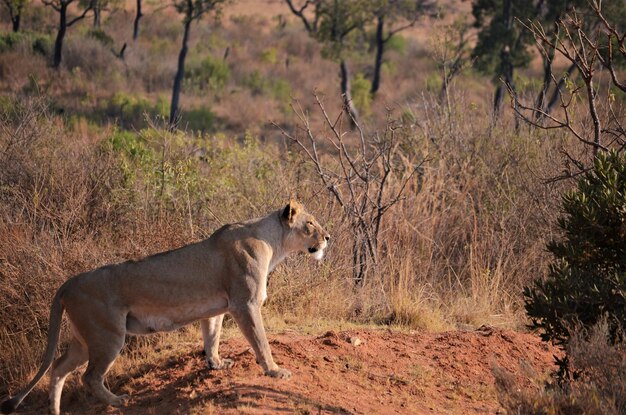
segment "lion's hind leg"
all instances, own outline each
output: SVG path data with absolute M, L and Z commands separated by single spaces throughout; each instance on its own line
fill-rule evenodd
M 50 413 L 56 415 L 60 414 L 60 403 L 62 391 L 66 379 L 69 374 L 88 360 L 87 348 L 77 337 L 73 337 L 65 353 L 53 363 L 51 374 L 49 399 L 50 409 Z
M 107 404 L 113 406 L 121 406 L 129 399 L 129 395 L 124 395 L 118 396 L 110 392 L 104 385 L 104 378 L 109 369 L 119 354 L 123 346 L 125 338 L 125 333 L 114 333 L 110 331 L 103 331 L 87 339 L 89 358 L 89 362 L 86 370 L 83 376 L 83 381 L 85 385 L 98 399 Z

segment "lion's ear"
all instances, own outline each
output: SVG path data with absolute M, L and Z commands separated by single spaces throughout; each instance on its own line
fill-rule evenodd
M 282 214 L 282 218 L 288 222 L 291 225 L 294 221 L 295 216 L 299 213 L 300 207 L 298 203 L 292 200 L 290 200 L 290 201 L 285 207 Z

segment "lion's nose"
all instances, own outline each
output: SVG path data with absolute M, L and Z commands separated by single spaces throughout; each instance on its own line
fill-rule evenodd
M 330 239 L 330 236 L 328 235 L 327 234 L 324 238 L 327 243 Z

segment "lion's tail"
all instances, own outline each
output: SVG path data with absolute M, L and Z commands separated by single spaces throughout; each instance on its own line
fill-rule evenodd
M 64 309 L 61 299 L 62 290 L 60 288 L 53 300 L 50 313 L 50 323 L 48 335 L 48 341 L 47 346 L 40 369 L 28 386 L 22 392 L 10 399 L 3 402 L 0 407 L 1 414 L 9 414 L 15 411 L 15 410 L 41 379 L 49 369 L 54 359 L 61 329 L 62 316 Z

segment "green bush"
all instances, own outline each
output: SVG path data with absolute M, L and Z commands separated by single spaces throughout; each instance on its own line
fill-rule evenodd
M 86 34 L 86 36 L 94 39 L 100 42 L 103 46 L 107 47 L 111 47 L 115 44 L 113 38 L 104 31 L 100 29 L 90 29 Z
M 33 39 L 32 44 L 32 48 L 33 52 L 41 55 L 45 57 L 51 56 L 53 48 L 53 42 L 51 36 L 47 35 L 43 35 L 39 34 Z
M 572 326 L 591 327 L 606 316 L 610 343 L 615 344 L 624 340 L 623 326 L 626 321 L 626 157 L 614 151 L 598 154 L 593 169 L 586 173 L 578 182 L 577 188 L 567 193 L 563 198 L 563 208 L 565 215 L 559 219 L 558 224 L 563 233 L 563 240 L 549 242 L 547 249 L 554 257 L 547 279 L 535 281 L 524 289 L 525 307 L 534 329 L 541 329 L 543 340 L 565 347 L 571 336 Z M 570 376 L 567 357 L 556 360 L 560 367 L 559 377 Z
M 19 32 L 16 33 L 12 32 L 7 32 L 9 33 L 0 34 L 0 52 L 6 52 L 15 49 L 17 45 L 25 39 L 24 34 Z
M 264 77 L 259 70 L 255 70 L 246 76 L 243 80 L 243 84 L 251 91 L 253 95 L 257 95 L 264 94 L 268 88 L 268 83 Z
M 214 131 L 216 118 L 215 114 L 209 109 L 205 107 L 199 107 L 201 108 L 183 109 L 182 114 L 182 121 L 181 126 L 190 130 L 195 131 L 210 132 Z
M 196 62 L 190 62 L 185 73 L 185 85 L 186 89 L 192 89 L 207 90 L 213 92 L 219 92 L 223 90 L 230 77 L 230 70 L 228 64 L 223 59 L 215 58 L 210 55 L 201 60 Z
M 52 50 L 53 41 L 50 35 L 25 31 L 16 33 L 11 32 L 0 34 L 0 53 L 15 50 L 19 47 L 27 50 L 29 49 L 36 53 L 40 54 L 44 56 L 49 56 Z
M 276 64 L 278 60 L 278 52 L 276 48 L 267 48 L 262 51 L 260 57 L 261 62 L 272 65 L 276 65 Z
M 361 73 L 357 73 L 352 81 L 351 90 L 352 99 L 354 103 L 359 110 L 365 114 L 369 114 L 372 100 L 371 92 L 370 94 L 371 86 L 371 82 Z
M 147 99 L 141 96 L 127 94 L 123 92 L 118 92 L 110 99 L 106 105 L 106 116 L 117 118 L 122 126 L 126 128 L 141 128 L 146 125 L 145 116 L 152 118 L 159 117 L 164 118 L 169 115 L 169 104 L 164 98 L 160 97 L 154 104 Z
M 402 36 L 398 34 L 396 34 L 389 39 L 386 45 L 387 50 L 392 50 L 397 52 L 402 55 L 406 52 L 407 46 L 407 40 Z

